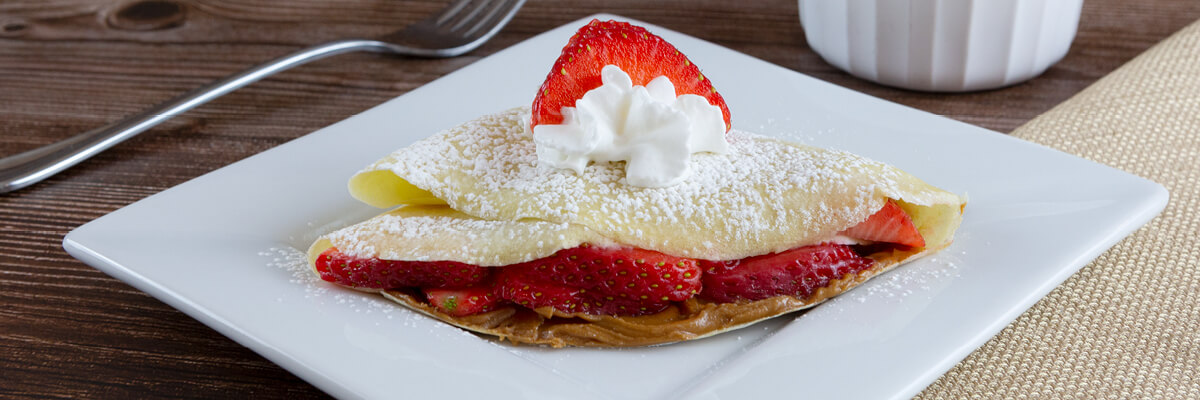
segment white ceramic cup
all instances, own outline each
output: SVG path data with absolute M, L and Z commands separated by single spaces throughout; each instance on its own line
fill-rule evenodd
M 809 46 L 829 63 L 858 77 L 887 85 L 916 90 L 946 92 L 956 92 L 989 89 L 1015 84 L 1037 76 L 1065 55 L 1076 33 L 1083 0 L 798 0 L 800 18 Z

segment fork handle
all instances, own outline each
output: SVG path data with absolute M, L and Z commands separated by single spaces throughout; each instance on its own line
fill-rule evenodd
M 73 137 L 35 149 L 0 159 L 0 193 L 10 192 L 33 184 L 52 176 L 173 117 L 235 90 L 268 76 L 308 62 L 335 55 L 358 51 L 390 52 L 390 44 L 373 40 L 351 39 L 331 42 L 306 48 L 219 80 L 181 95 L 137 114 L 107 125 L 81 133 Z

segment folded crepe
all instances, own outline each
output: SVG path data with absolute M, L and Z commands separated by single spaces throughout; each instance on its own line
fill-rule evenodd
M 451 261 L 494 268 L 535 260 L 581 245 L 632 247 L 701 260 L 736 260 L 827 242 L 848 240 L 839 233 L 864 221 L 891 200 L 907 213 L 925 241 L 925 247 L 865 246 L 874 262 L 869 268 L 836 279 L 807 296 L 780 295 L 760 300 L 720 303 L 696 297 L 672 304 L 663 312 L 639 316 L 568 314 L 547 307 L 535 310 L 510 304 L 483 313 L 459 317 L 448 315 L 429 305 L 417 291 L 400 288 L 370 289 L 414 310 L 468 330 L 523 343 L 563 346 L 639 346 L 695 339 L 738 328 L 768 318 L 812 307 L 896 266 L 949 245 L 960 222 L 965 199 L 928 184 L 894 167 L 845 152 L 811 147 L 733 130 L 729 132 L 730 154 L 694 154 L 691 160 L 692 175 L 681 184 L 660 188 L 635 187 L 624 183 L 624 163 L 595 163 L 581 173 L 538 166 L 536 146 L 527 126 L 529 108 L 518 108 L 480 118 L 400 149 L 354 175 L 348 183 L 352 196 L 368 204 L 392 210 L 367 221 L 323 236 L 309 250 L 311 260 L 332 247 L 353 257 L 409 261 Z

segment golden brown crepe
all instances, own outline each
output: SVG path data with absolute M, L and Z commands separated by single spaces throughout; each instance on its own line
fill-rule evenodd
M 961 219 L 965 199 L 930 185 L 898 169 L 845 152 L 814 148 L 736 131 L 729 134 L 732 151 L 727 155 L 697 154 L 692 157 L 692 176 L 679 185 L 662 188 L 644 188 L 625 185 L 623 163 L 594 163 L 581 174 L 537 165 L 536 148 L 526 126 L 527 109 L 519 108 L 477 119 L 399 150 L 354 175 L 349 184 L 351 195 L 378 208 L 400 207 L 365 222 L 321 237 L 310 250 L 311 259 L 332 246 L 352 256 L 415 261 L 449 260 L 484 266 L 501 266 L 534 260 L 583 243 L 637 247 L 676 256 L 710 260 L 732 260 L 830 241 L 842 231 L 861 222 L 892 198 L 908 213 L 927 243 L 924 248 L 884 250 L 870 256 L 878 261 L 868 270 L 846 277 L 806 298 L 783 296 L 752 302 L 718 304 L 694 298 L 658 314 L 635 317 L 568 315 L 548 309 L 530 310 L 514 306 L 461 318 L 445 315 L 404 291 L 384 291 L 384 295 L 415 310 L 469 330 L 506 338 L 515 342 L 565 346 L 638 346 L 693 339 L 737 328 L 767 318 L 813 306 L 901 263 L 948 246 Z

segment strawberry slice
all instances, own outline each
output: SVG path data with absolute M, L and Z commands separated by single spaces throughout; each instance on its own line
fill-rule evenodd
M 584 244 L 578 247 L 562 250 L 549 257 L 522 264 L 505 267 L 506 271 L 523 275 L 532 275 L 567 286 L 599 290 L 613 294 L 644 295 L 660 298 L 665 297 L 672 301 L 682 301 L 692 296 L 700 287 L 699 270 L 695 260 L 671 256 L 651 250 L 623 247 L 601 247 Z
M 858 239 L 880 242 L 894 243 L 914 247 L 925 247 L 925 241 L 908 214 L 894 201 L 889 198 L 883 208 L 872 215 L 865 221 L 842 232 L 843 235 Z
M 578 247 L 562 250 L 549 257 L 526 263 L 504 267 L 499 276 L 501 297 L 530 308 L 550 306 L 562 312 L 615 315 L 641 315 L 660 311 L 671 303 L 686 300 L 700 291 L 701 286 L 699 266 L 695 260 L 670 256 L 650 250 L 623 247 L 605 248 L 585 244 Z
M 671 301 L 660 298 L 653 298 L 648 295 L 632 295 L 628 293 L 613 294 L 600 290 L 575 287 L 562 284 L 550 279 L 543 279 L 531 274 L 514 273 L 506 271 L 501 271 L 502 287 L 501 298 L 528 308 L 551 307 L 561 312 L 597 315 L 644 315 L 660 312 L 669 305 Z
M 744 300 L 759 300 L 780 295 L 790 295 L 803 298 L 811 295 L 818 289 L 847 274 L 856 273 L 870 267 L 874 260 L 857 255 L 848 245 L 826 243 L 817 245 L 801 247 L 778 253 L 752 257 L 740 260 L 714 262 L 701 260 L 703 271 L 703 291 L 699 294 L 700 298 L 723 303 Z
M 631 304 L 626 301 L 619 305 L 602 301 L 597 303 L 599 293 L 589 293 L 587 289 L 564 285 L 547 279 L 541 279 L 535 275 L 511 272 L 506 269 L 500 273 L 502 298 L 525 307 L 533 309 L 544 307 L 550 307 L 566 313 L 601 314 L 615 315 L 623 311 L 636 310 L 647 306 Z M 652 312 L 662 310 L 656 305 L 647 305 L 655 308 Z M 665 308 L 665 303 L 660 306 Z
M 634 85 L 644 86 L 659 76 L 665 76 L 674 84 L 677 95 L 694 94 L 706 98 L 710 104 L 721 108 L 727 131 L 730 126 L 730 113 L 724 100 L 711 83 L 700 71 L 698 67 L 672 45 L 641 27 L 622 22 L 593 20 L 576 32 L 565 47 L 536 95 L 533 103 L 530 129 L 539 124 L 562 124 L 562 107 L 574 107 L 577 100 L 590 90 L 602 86 L 601 71 L 605 65 L 616 65 L 629 75 Z
M 317 272 L 323 280 L 356 288 L 387 289 L 406 287 L 438 288 L 453 287 L 466 288 L 487 281 L 492 269 L 451 261 L 399 261 L 352 257 L 332 247 L 319 255 L 315 264 Z
M 446 289 L 432 288 L 423 289 L 424 294 L 431 305 L 445 314 L 458 317 L 491 311 L 501 302 L 501 297 L 494 291 L 494 287 L 490 285 L 465 288 L 450 288 Z

